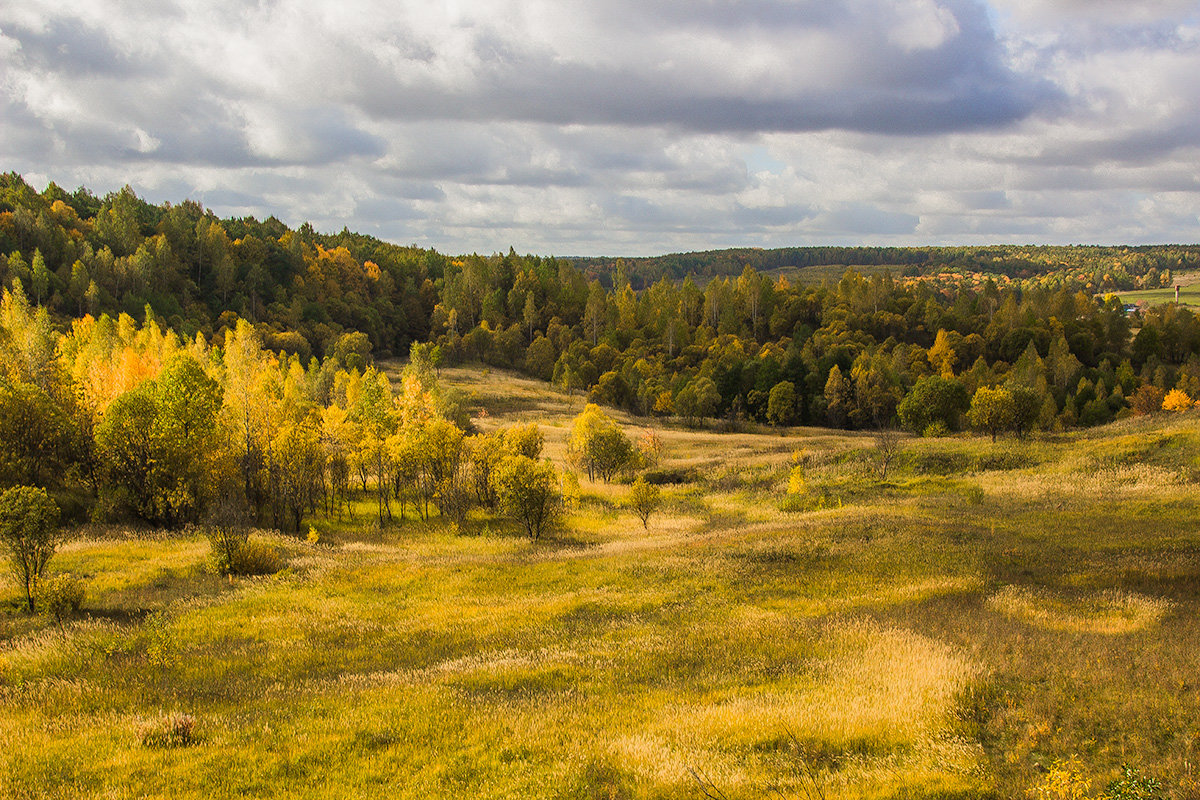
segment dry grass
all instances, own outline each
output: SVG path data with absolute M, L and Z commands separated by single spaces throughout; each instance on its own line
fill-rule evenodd
M 663 470 L 693 471 L 694 483 L 664 486 L 664 508 L 646 528 L 620 504 L 629 486 L 587 482 L 564 531 L 532 544 L 505 522 L 475 513 L 460 532 L 438 520 L 374 529 L 320 519 L 321 545 L 276 538 L 289 567 L 271 578 L 223 580 L 206 571 L 207 543 L 199 536 L 134 535 L 96 530 L 65 548 L 54 564 L 89 580 L 85 617 L 60 627 L 16 614 L 12 584 L 0 585 L 12 609 L 0 621 L 0 783 L 17 797 L 592 797 L 670 800 L 698 796 L 691 770 L 700 771 L 732 800 L 765 797 L 772 786 L 788 797 L 805 797 L 807 773 L 830 799 L 1022 797 L 1055 759 L 1077 754 L 1094 785 L 1104 785 L 1123 760 L 1142 766 L 1178 793 L 1200 755 L 1200 696 L 1194 688 L 1200 621 L 1196 485 L 1188 477 L 1200 440 L 1193 421 L 1170 416 L 1049 439 L 992 443 L 966 436 L 906 440 L 886 484 L 875 476 L 871 436 L 812 430 L 724 434 L 655 425 L 665 444 Z M 546 437 L 548 455 L 561 466 L 570 425 L 584 401 L 511 374 L 464 367 L 443 372 L 489 412 L 475 418 L 481 428 L 536 420 Z M 190 747 L 142 747 L 139 723 L 189 714 L 203 735 Z M 793 463 L 805 467 L 805 492 L 830 502 L 788 514 L 779 510 Z M 633 435 L 648 423 L 613 414 Z
M 1131 592 L 1108 590 L 1071 598 L 1057 596 L 1046 589 L 1035 589 L 1027 587 L 1007 586 L 991 596 L 988 601 L 991 607 L 1015 619 L 1050 630 L 1113 635 L 1127 634 L 1144 630 L 1159 623 L 1171 608 L 1171 603 L 1165 599 L 1148 597 Z

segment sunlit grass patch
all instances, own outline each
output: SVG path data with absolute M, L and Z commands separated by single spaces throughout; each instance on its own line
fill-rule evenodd
M 134 541 L 107 539 L 85 539 L 68 542 L 60 547 L 53 563 L 53 569 L 71 572 L 86 579 L 90 597 L 102 599 L 106 593 L 132 590 L 189 575 L 205 568 L 210 546 L 202 536 L 166 539 L 141 539 Z
M 612 745 L 634 772 L 647 781 L 687 785 L 694 770 L 724 791 L 745 788 L 750 797 L 772 784 L 800 790 L 806 778 L 794 760 L 808 758 L 807 767 L 832 797 L 888 796 L 899 786 L 943 785 L 961 790 L 974 787 L 982 755 L 978 747 L 950 732 L 958 696 L 979 674 L 979 668 L 953 649 L 912 632 L 857 621 L 837 624 L 796 648 L 800 661 L 788 678 L 767 684 L 732 686 L 715 690 L 686 703 L 667 703 L 645 729 L 617 738 Z
M 1159 623 L 1171 608 L 1170 601 L 1126 591 L 1105 590 L 1071 598 L 1056 594 L 1047 589 L 1009 585 L 994 594 L 987 601 L 992 608 L 1013 618 L 1051 630 L 1115 635 L 1126 634 L 1144 630 Z

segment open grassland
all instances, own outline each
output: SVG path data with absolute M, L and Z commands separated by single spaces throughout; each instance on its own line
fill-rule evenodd
M 1180 285 L 1179 296 L 1179 304 L 1193 308 L 1200 308 L 1200 272 L 1192 271 L 1178 272 L 1174 277 L 1174 284 Z M 1166 288 L 1124 291 L 1117 293 L 1123 303 L 1145 303 L 1152 306 L 1175 301 L 1175 289 L 1173 285 Z
M 683 481 L 663 485 L 666 507 L 646 528 L 619 504 L 628 487 L 587 482 L 561 533 L 533 545 L 508 524 L 478 515 L 456 530 L 438 521 L 373 526 L 370 500 L 359 503 L 355 520 L 316 520 L 317 543 L 264 534 L 285 552 L 287 567 L 276 576 L 228 581 L 210 574 L 204 537 L 91 529 L 63 549 L 53 565 L 88 580 L 84 615 L 61 626 L 17 614 L 15 586 L 0 589 L 0 797 L 695 798 L 715 788 L 729 798 L 1024 798 L 1056 760 L 1077 755 L 1094 787 L 1102 787 L 1126 761 L 1158 776 L 1176 800 L 1200 797 L 1195 770 L 1200 758 L 1200 420 L 1190 412 L 1036 441 L 906 440 L 885 481 L 878 478 L 872 436 L 817 430 L 727 433 L 659 428 L 666 450 L 656 473 Z M 572 417 L 584 402 L 512 376 L 458 368 L 443 375 L 486 409 L 480 428 L 536 420 L 546 434 L 548 455 L 561 464 Z M 633 435 L 646 423 L 617 416 Z

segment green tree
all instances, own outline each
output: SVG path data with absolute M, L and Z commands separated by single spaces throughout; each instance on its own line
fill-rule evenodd
M 897 407 L 897 411 L 901 424 L 908 430 L 920 435 L 935 422 L 940 422 L 949 430 L 957 430 L 960 426 L 961 415 L 969 408 L 969 398 L 965 387 L 958 379 L 935 376 L 921 377 Z
M 844 377 L 839 366 L 834 365 L 829 372 L 824 389 L 824 396 L 826 403 L 826 414 L 829 424 L 835 427 L 843 427 L 846 423 L 849 414 L 853 404 L 853 383 Z
M 109 483 L 109 491 L 117 493 L 116 501 L 129 501 L 135 514 L 148 521 L 173 526 L 197 519 L 208 498 L 218 444 L 217 414 L 221 400 L 220 387 L 190 355 L 179 355 L 172 359 L 156 379 L 148 380 L 120 396 L 109 406 L 96 432 L 98 454 Z
M 0 377 L 0 481 L 15 484 L 45 485 L 47 479 L 67 460 L 71 442 L 70 420 L 47 393 L 36 385 L 23 382 L 7 383 Z
M 568 448 L 568 455 L 588 472 L 589 479 L 593 480 L 598 476 L 609 482 L 619 473 L 632 465 L 636 457 L 636 448 L 629 438 L 596 404 L 588 404 L 583 412 L 576 418 Z
M 770 390 L 767 403 L 767 419 L 772 425 L 781 426 L 794 424 L 796 417 L 796 394 L 794 382 L 788 381 L 780 381 Z
M 995 388 L 981 387 L 975 392 L 968 414 L 968 419 L 972 427 L 990 434 L 993 442 L 996 440 L 998 433 L 1013 429 L 1016 421 L 1016 407 L 1013 394 L 1005 388 Z
M 334 345 L 333 354 L 334 359 L 346 370 L 365 370 L 370 361 L 371 345 L 368 336 L 364 333 L 355 331 L 344 333 L 340 335 Z
M 50 274 L 43 256 L 40 250 L 35 250 L 32 261 L 31 284 L 35 299 L 35 304 L 40 305 L 48 298 L 50 283 Z
M 31 613 L 37 610 L 35 597 L 38 583 L 61 540 L 58 524 L 60 510 L 44 489 L 20 485 L 8 490 L 0 498 L 0 543 L 4 548 L 17 581 L 24 591 L 28 608 Z
M 627 504 L 636 513 L 643 523 L 644 528 L 648 528 L 648 518 L 661 506 L 661 494 L 658 487 L 647 482 L 643 476 L 639 476 L 632 485 L 627 500 Z
M 501 464 L 497 472 L 497 487 L 500 506 L 523 526 L 531 541 L 535 541 L 556 525 L 562 514 L 562 496 L 555 467 L 547 461 L 538 462 L 524 456 L 511 456 Z
M 1037 423 L 1043 406 L 1044 396 L 1042 392 L 1028 386 L 1015 386 L 1010 390 L 1013 398 L 1013 430 L 1022 435 L 1028 433 Z M 1103 406 L 1107 412 L 1107 405 Z
M 711 417 L 715 415 L 721 399 L 720 394 L 714 382 L 706 376 L 699 376 L 694 378 L 680 391 L 675 400 L 676 412 L 690 424 L 697 424 L 702 418 Z

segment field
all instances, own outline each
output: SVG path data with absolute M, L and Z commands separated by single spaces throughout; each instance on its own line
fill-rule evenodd
M 629 487 L 586 481 L 562 532 L 532 544 L 512 524 L 477 516 L 459 528 L 412 520 L 379 529 L 364 499 L 355 522 L 317 519 L 318 542 L 269 535 L 286 553 L 288 566 L 276 576 L 225 581 L 207 569 L 208 543 L 201 535 L 90 528 L 61 550 L 52 567 L 88 577 L 84 614 L 62 626 L 18 613 L 15 585 L 0 584 L 0 795 L 7 798 L 276 797 L 333 798 L 1017 798 L 1075 767 L 1096 797 L 1125 762 L 1157 777 L 1175 800 L 1200 798 L 1200 434 L 1191 411 L 1050 438 L 991 442 L 982 438 L 908 439 L 883 480 L 872 436 L 812 429 L 730 433 L 662 428 L 665 508 L 646 527 L 620 504 Z M 534 382 L 477 369 L 455 369 L 443 377 L 476 399 L 480 428 L 536 420 L 547 437 L 547 454 L 562 467 L 570 421 L 584 403 Z M 644 423 L 620 417 L 633 435 Z
M 1175 287 L 1141 290 L 1117 293 L 1123 303 L 1131 304 L 1144 303 L 1152 306 L 1175 301 Z M 1195 309 L 1200 307 L 1200 272 L 1180 272 L 1175 277 L 1175 283 L 1180 286 L 1179 297 L 1179 304 Z

